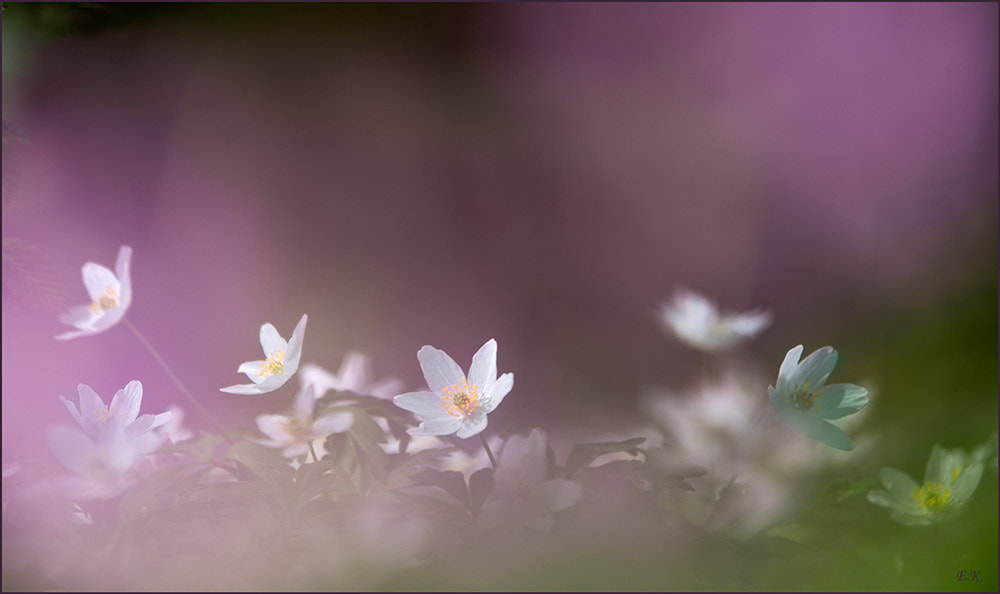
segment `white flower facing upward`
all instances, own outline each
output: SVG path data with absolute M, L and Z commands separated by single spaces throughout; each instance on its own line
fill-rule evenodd
M 416 353 L 430 391 L 411 392 L 395 396 L 394 403 L 398 406 L 414 413 L 421 418 L 420 426 L 408 430 L 412 435 L 446 435 L 454 433 L 460 438 L 467 438 L 482 432 L 487 427 L 487 414 L 493 411 L 513 387 L 513 373 L 505 373 L 497 379 L 497 342 L 491 338 L 474 354 L 467 377 L 453 359 L 444 352 L 431 346 L 424 346 Z
M 74 326 L 76 330 L 66 332 L 55 336 L 59 340 L 66 340 L 82 336 L 100 333 L 110 328 L 122 319 L 130 305 L 132 295 L 130 273 L 130 261 L 133 250 L 128 246 L 121 246 L 117 258 L 114 272 L 102 265 L 92 262 L 86 262 L 82 267 L 82 276 L 84 285 L 91 300 L 89 304 L 72 307 L 68 312 L 61 314 L 59 318 L 61 322 Z
M 354 418 L 350 412 L 337 412 L 323 416 L 314 420 L 313 415 L 317 399 L 314 388 L 310 386 L 300 390 L 295 398 L 292 411 L 288 414 L 266 414 L 258 416 L 256 420 L 258 427 L 270 440 L 258 442 L 269 447 L 282 448 L 285 456 L 291 458 L 307 453 L 312 442 L 332 434 L 347 431 L 353 424 Z
M 87 384 L 78 384 L 79 408 L 60 394 L 61 399 L 73 418 L 89 437 L 102 443 L 108 443 L 119 438 L 118 433 L 127 433 L 130 440 L 135 439 L 147 444 L 144 454 L 158 448 L 163 439 L 152 439 L 143 436 L 168 423 L 173 416 L 172 412 L 139 415 L 143 391 L 141 382 L 134 380 L 116 392 L 109 405 L 105 405 L 100 396 Z
M 548 479 L 545 432 L 535 428 L 528 436 L 513 435 L 508 439 L 499 455 L 494 476 L 494 494 L 484 505 L 479 518 L 480 525 L 489 531 L 494 528 L 515 529 L 522 526 L 538 531 L 549 531 L 554 521 L 554 512 L 562 511 L 576 504 L 582 498 L 582 489 L 577 482 L 566 479 Z
M 851 384 L 836 384 L 824 385 L 837 362 L 838 354 L 832 347 L 826 346 L 814 352 L 800 362 L 804 346 L 798 345 L 787 353 L 781 365 L 776 386 L 768 386 L 769 399 L 775 408 L 790 425 L 804 435 L 832 447 L 846 451 L 854 448 L 853 442 L 843 430 L 828 421 L 855 413 L 868 404 L 869 394 L 866 388 Z
M 660 314 L 663 324 L 672 331 L 680 340 L 693 347 L 707 351 L 721 351 L 732 347 L 739 343 L 754 337 L 768 327 L 772 321 L 772 313 L 768 310 L 756 310 L 744 313 L 735 313 L 721 314 L 714 303 L 699 294 L 681 288 L 676 292 L 671 302 L 662 305 Z
M 296 326 L 289 341 L 283 339 L 272 324 L 266 323 L 260 327 L 260 342 L 266 359 L 246 362 L 239 366 L 238 372 L 246 374 L 253 383 L 249 384 L 240 384 L 221 388 L 220 391 L 235 394 L 252 395 L 269 393 L 283 386 L 297 371 L 301 355 L 303 338 L 308 316 L 304 314 Z
M 979 459 L 960 450 L 949 450 L 935 444 L 926 467 L 923 484 L 919 485 L 906 474 L 893 468 L 883 468 L 879 475 L 886 490 L 874 490 L 868 493 L 867 498 L 872 503 L 890 509 L 894 521 L 909 525 L 929 525 L 949 516 L 953 512 L 962 507 L 970 500 L 980 481 L 984 466 Z
M 73 418 L 84 431 L 64 426 L 53 427 L 47 434 L 50 448 L 60 463 L 75 476 L 65 486 L 66 491 L 84 499 L 110 497 L 130 486 L 135 481 L 133 470 L 166 440 L 161 428 L 172 418 L 172 413 L 138 415 L 142 397 L 142 384 L 132 380 L 112 398 L 111 404 L 106 406 L 101 398 L 87 385 L 79 384 L 79 410 L 72 402 L 60 396 Z

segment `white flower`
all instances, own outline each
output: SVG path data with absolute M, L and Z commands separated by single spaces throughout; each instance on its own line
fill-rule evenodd
M 768 327 L 772 321 L 772 313 L 768 310 L 756 310 L 744 313 L 722 315 L 714 304 L 705 297 L 684 289 L 676 291 L 672 301 L 661 306 L 661 319 L 665 326 L 672 330 L 679 339 L 693 347 L 708 351 L 718 351 L 730 348 L 739 343 L 754 337 Z
M 145 457 L 142 436 L 128 431 L 117 431 L 108 435 L 106 439 L 94 439 L 78 429 L 64 426 L 58 426 L 49 430 L 47 435 L 49 447 L 62 466 L 74 475 L 72 479 L 58 483 L 60 492 L 73 495 L 81 499 L 88 499 L 112 497 L 134 484 L 136 476 L 132 472 Z
M 238 372 L 246 374 L 253 383 L 235 385 L 219 389 L 221 391 L 234 394 L 262 394 L 274 391 L 284 385 L 297 371 L 301 355 L 302 343 L 308 315 L 304 314 L 296 326 L 289 341 L 283 339 L 272 324 L 266 323 L 260 327 L 260 340 L 266 359 L 246 362 L 240 365 Z
M 283 454 L 288 457 L 294 457 L 307 453 L 311 442 L 334 433 L 340 433 L 348 430 L 353 424 L 353 415 L 348 412 L 332 413 L 313 420 L 313 414 L 317 399 L 312 386 L 301 389 L 295 398 L 293 408 L 290 414 L 266 414 L 258 416 L 256 421 L 259 429 L 271 439 L 258 442 L 269 447 L 284 448 Z
M 488 530 L 498 527 L 512 529 L 522 526 L 539 531 L 549 531 L 554 521 L 553 512 L 564 510 L 576 504 L 582 496 L 581 486 L 574 481 L 563 479 L 548 479 L 545 432 L 535 428 L 527 437 L 516 435 L 510 437 L 499 454 L 494 479 L 494 494 L 484 505 L 479 520 L 483 528 Z
M 299 375 L 303 386 L 315 386 L 317 398 L 321 398 L 329 390 L 350 391 L 360 395 L 370 395 L 387 399 L 398 393 L 403 384 L 394 378 L 388 378 L 374 383 L 371 378 L 371 365 L 369 356 L 356 352 L 349 352 L 345 356 L 337 374 L 333 374 L 317 365 L 309 363 L 303 365 Z
M 775 408 L 790 425 L 804 435 L 835 448 L 847 451 L 854 448 L 854 444 L 844 431 L 828 421 L 855 413 L 869 402 L 868 389 L 852 384 L 838 384 L 824 385 L 837 362 L 838 354 L 832 347 L 826 346 L 814 352 L 800 362 L 803 346 L 799 345 L 788 351 L 780 368 L 776 386 L 768 386 L 768 395 Z
M 880 477 L 886 490 L 873 490 L 868 493 L 867 498 L 870 502 L 891 509 L 893 520 L 908 525 L 929 525 L 949 516 L 968 502 L 979 484 L 983 468 L 980 461 L 961 450 L 950 450 L 935 444 L 926 467 L 923 484 L 918 485 L 911 477 L 896 469 L 887 467 L 882 469 Z
M 87 305 L 75 306 L 59 317 L 61 322 L 74 326 L 76 330 L 57 335 L 55 339 L 64 340 L 102 332 L 113 326 L 122 319 L 131 303 L 131 284 L 129 267 L 132 251 L 130 246 L 122 246 L 119 251 L 114 272 L 102 265 L 92 262 L 86 262 L 82 267 L 82 276 L 85 287 L 92 302 Z
M 152 431 L 168 423 L 172 416 L 172 412 L 139 415 L 142 396 L 142 382 L 133 380 L 122 389 L 117 391 L 109 405 L 105 405 L 100 396 L 87 384 L 78 384 L 79 408 L 63 396 L 59 396 L 74 419 L 87 435 L 101 443 L 109 443 L 119 438 L 119 434 L 127 434 L 127 439 L 144 444 L 143 453 L 148 453 L 158 448 L 162 440 L 158 432 Z
M 497 379 L 497 342 L 491 338 L 475 354 L 467 377 L 453 359 L 444 352 L 431 346 L 424 346 L 418 351 L 417 356 L 430 391 L 412 392 L 395 396 L 394 403 L 398 406 L 421 417 L 421 425 L 408 431 L 414 435 L 446 435 L 454 433 L 460 438 L 467 438 L 482 432 L 487 427 L 487 414 L 493 411 L 513 387 L 513 373 L 506 373 Z

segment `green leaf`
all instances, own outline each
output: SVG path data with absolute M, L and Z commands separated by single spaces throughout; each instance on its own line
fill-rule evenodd
M 480 510 L 489 494 L 494 490 L 493 468 L 485 468 L 477 471 L 472 474 L 469 479 L 469 486 L 468 490 L 471 508 L 477 512 Z
M 426 468 L 412 475 L 415 482 L 422 485 L 437 486 L 452 496 L 458 503 L 467 508 L 470 506 L 470 501 L 468 489 L 466 485 L 464 475 L 456 471 L 438 471 L 430 468 Z

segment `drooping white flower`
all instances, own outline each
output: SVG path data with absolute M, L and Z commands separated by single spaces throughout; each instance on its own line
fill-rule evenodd
M 847 451 L 854 448 L 853 442 L 843 430 L 828 421 L 856 413 L 869 402 L 868 389 L 852 384 L 836 384 L 824 385 L 837 362 L 838 354 L 832 347 L 826 346 L 814 352 L 800 362 L 803 346 L 799 345 L 788 351 L 781 365 L 776 385 L 768 387 L 768 395 L 775 408 L 791 426 L 806 436 L 835 448 Z
M 494 476 L 494 492 L 484 505 L 479 518 L 480 525 L 487 530 L 499 528 L 515 529 L 522 526 L 539 531 L 549 531 L 554 521 L 554 513 L 568 508 L 576 504 L 582 496 L 582 490 L 578 482 L 560 478 L 552 479 L 548 477 L 545 433 L 539 429 L 533 429 L 528 436 L 512 435 L 500 451 Z
M 266 323 L 260 327 L 260 340 L 266 359 L 246 362 L 239 366 L 238 372 L 246 374 L 253 383 L 228 386 L 219 390 L 227 393 L 251 395 L 269 393 L 283 386 L 297 371 L 301 355 L 303 338 L 308 316 L 304 314 L 296 326 L 289 341 L 283 339 L 272 324 Z
M 387 378 L 376 382 L 372 381 L 371 366 L 371 360 L 367 355 L 353 351 L 346 354 L 337 373 L 332 373 L 315 364 L 307 363 L 302 366 L 299 376 L 303 386 L 315 386 L 317 399 L 323 397 L 328 390 L 349 391 L 362 395 L 371 395 L 380 398 L 390 398 L 399 392 L 403 384 L 395 378 Z
M 99 333 L 110 328 L 122 319 L 130 305 L 132 295 L 130 273 L 130 261 L 133 250 L 128 246 L 121 246 L 117 258 L 114 272 L 102 265 L 92 262 L 86 262 L 82 267 L 82 276 L 84 285 L 91 300 L 91 304 L 72 307 L 68 312 L 61 314 L 59 318 L 61 322 L 74 326 L 76 330 L 70 331 L 57 335 L 55 339 L 64 340 Z
M 733 313 L 721 314 L 715 304 L 703 296 L 685 289 L 676 291 L 672 301 L 661 306 L 661 320 L 680 340 L 693 347 L 707 351 L 718 351 L 727 349 L 756 336 L 772 323 L 772 312 L 761 309 L 743 313 Z
M 354 419 L 350 412 L 336 412 L 312 419 L 317 399 L 314 388 L 310 386 L 300 390 L 294 399 L 293 410 L 288 414 L 266 414 L 258 416 L 256 420 L 258 427 L 270 440 L 258 442 L 270 447 L 283 448 L 283 454 L 288 457 L 294 457 L 307 453 L 311 442 L 329 435 L 346 431 L 352 426 Z
M 414 413 L 421 419 L 420 425 L 408 431 L 414 435 L 446 435 L 454 433 L 460 438 L 467 438 L 482 432 L 487 427 L 487 414 L 493 411 L 513 387 L 513 373 L 505 373 L 497 379 L 497 342 L 491 338 L 475 353 L 467 377 L 453 359 L 443 351 L 430 346 L 424 346 L 418 351 L 417 356 L 430 391 L 411 392 L 395 396 L 394 403 L 398 406 Z
M 172 412 L 139 415 L 142 397 L 142 383 L 133 379 L 122 389 L 117 391 L 109 405 L 105 405 L 100 396 L 87 384 L 78 384 L 79 408 L 65 397 L 60 397 L 73 418 L 89 437 L 101 443 L 109 443 L 118 438 L 118 434 L 126 433 L 129 440 L 133 440 L 146 445 L 142 449 L 144 454 L 156 449 L 163 442 L 159 435 L 153 431 L 169 422 L 172 416 Z
M 906 525 L 929 525 L 947 517 L 967 503 L 980 483 L 983 467 L 981 461 L 974 456 L 970 456 L 961 450 L 950 450 L 935 444 L 926 467 L 923 483 L 919 485 L 909 476 L 898 470 L 887 467 L 882 469 L 880 477 L 886 490 L 874 490 L 868 493 L 867 498 L 872 503 L 890 509 L 894 520 Z

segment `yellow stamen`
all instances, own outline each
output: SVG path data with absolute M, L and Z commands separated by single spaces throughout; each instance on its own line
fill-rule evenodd
M 119 299 L 117 291 L 113 286 L 110 285 L 105 288 L 101 295 L 88 305 L 88 309 L 93 312 L 98 314 L 102 314 L 110 309 L 119 305 Z
M 950 489 L 944 487 L 939 483 L 931 481 L 913 490 L 913 500 L 924 512 L 934 512 L 939 511 L 946 506 L 950 495 Z
M 790 396 L 791 401 L 797 409 L 805 411 L 812 409 L 815 405 L 815 402 L 820 396 L 815 392 L 810 391 L 808 382 L 804 382 L 801 386 L 796 385 L 795 389 Z
M 261 362 L 259 371 L 255 375 L 258 377 L 267 377 L 278 374 L 283 373 L 283 362 L 285 355 L 285 349 L 281 349 L 271 354 L 265 361 Z
M 113 418 L 114 414 L 114 409 L 110 406 L 100 408 L 96 409 L 92 412 L 94 417 L 97 422 L 103 425 L 109 424 Z
M 464 376 L 460 383 L 441 389 L 444 395 L 441 399 L 441 405 L 451 415 L 459 418 L 471 416 L 477 410 L 479 401 L 478 388 L 477 384 L 470 384 Z

